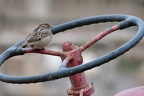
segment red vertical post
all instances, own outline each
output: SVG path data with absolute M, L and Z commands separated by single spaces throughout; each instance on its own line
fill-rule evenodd
M 79 73 L 69 77 L 71 82 L 72 86 L 71 88 L 67 90 L 68 95 L 71 96 L 89 96 L 94 92 L 94 88 L 93 83 L 91 88 L 90 88 L 88 83 L 87 82 L 84 72 L 81 73 Z M 63 48 L 63 55 L 61 57 L 63 61 L 67 56 L 71 56 L 72 58 L 72 59 L 67 65 L 67 67 L 72 67 L 77 66 L 83 63 L 83 57 L 82 59 L 80 48 L 69 42 L 65 42 L 67 43 L 64 43 Z

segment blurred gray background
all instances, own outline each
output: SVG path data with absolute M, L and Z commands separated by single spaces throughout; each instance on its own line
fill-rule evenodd
M 136 16 L 144 20 L 144 15 L 143 11 L 144 7 L 144 0 L 0 0 L 0 51 L 1 53 L 12 45 L 18 42 L 23 39 L 34 29 L 41 23 L 49 23 L 55 26 L 56 25 L 73 20 L 90 16 L 93 16 L 109 14 L 127 14 Z M 85 72 L 87 79 L 89 83 L 93 82 L 95 87 L 95 93 L 91 96 L 112 96 L 118 92 L 132 87 L 141 86 L 144 84 L 144 75 L 143 77 L 144 69 L 144 55 L 143 51 L 144 45 L 144 39 L 139 44 L 129 51 L 116 59 L 111 61 L 106 64 L 96 68 L 90 70 Z M 54 71 L 58 69 L 61 63 L 61 59 L 58 57 L 36 54 L 24 54 L 26 55 L 14 57 L 6 61 L 4 65 L 2 66 L 1 71 L 2 72 L 9 75 L 28 76 L 46 73 Z M 0 96 L 67 96 L 66 90 L 71 87 L 70 83 L 69 78 L 64 78 L 57 80 L 48 82 L 32 84 L 11 84 L 0 82 Z M 73 29 L 54 35 L 52 41 L 47 49 L 57 50 L 61 51 L 62 44 L 67 41 L 70 41 L 79 46 L 83 45 L 87 41 L 102 31 L 118 23 L 103 23 L 96 25 L 96 24 Z M 133 27 L 123 30 L 117 31 L 107 36 L 100 41 L 95 44 L 84 52 L 83 53 L 84 62 L 88 62 L 97 58 L 117 48 L 126 42 L 135 35 L 138 28 L 137 27 Z

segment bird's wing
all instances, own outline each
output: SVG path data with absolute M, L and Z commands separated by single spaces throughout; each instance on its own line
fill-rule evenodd
M 27 42 L 31 43 L 37 41 L 41 40 L 43 38 L 47 37 L 49 35 L 47 31 L 50 31 L 48 30 L 40 30 L 39 32 L 33 31 L 33 33 L 30 33 L 27 38 Z

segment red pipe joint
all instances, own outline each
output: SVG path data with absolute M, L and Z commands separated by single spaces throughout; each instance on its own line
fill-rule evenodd
M 71 96 L 89 96 L 94 92 L 94 88 L 93 83 L 91 88 L 90 89 L 88 82 L 87 84 L 86 78 L 84 72 L 80 73 L 79 73 L 69 77 L 71 82 L 72 86 L 71 88 L 67 90 L 68 95 Z M 61 57 L 63 61 L 66 57 L 70 56 L 72 57 L 71 61 L 67 64 L 67 67 L 72 67 L 77 66 L 83 63 L 83 59 L 81 55 L 81 51 L 79 47 L 70 42 L 67 42 L 63 44 L 63 53 Z

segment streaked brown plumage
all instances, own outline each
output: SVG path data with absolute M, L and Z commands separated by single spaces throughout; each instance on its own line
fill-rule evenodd
M 46 23 L 42 23 L 44 24 L 41 24 L 28 35 L 25 40 L 21 47 L 26 48 L 26 47 L 30 47 L 36 49 L 44 49 L 44 47 L 48 45 L 50 42 L 52 38 L 52 32 L 51 31 L 52 25 Z

